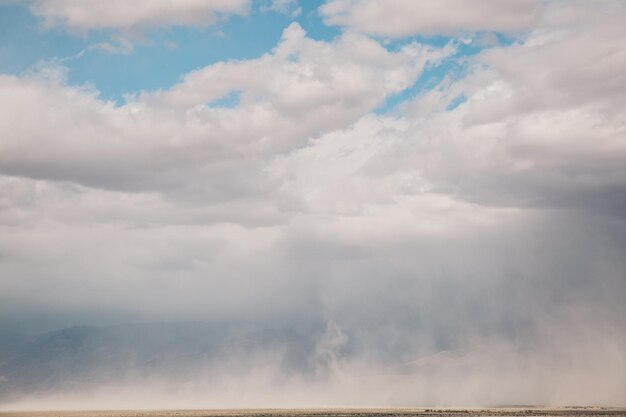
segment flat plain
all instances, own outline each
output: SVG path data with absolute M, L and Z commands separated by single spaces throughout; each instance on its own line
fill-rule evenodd
M 519 408 L 455 409 L 422 408 L 418 409 L 272 409 L 188 410 L 109 410 L 87 411 L 8 411 L 0 412 L 0 417 L 524 417 L 528 416 L 537 417 L 609 417 L 626 416 L 626 408 L 577 407 L 573 408 Z

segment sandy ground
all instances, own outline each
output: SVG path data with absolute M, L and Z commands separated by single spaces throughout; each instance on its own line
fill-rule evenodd
M 482 409 L 296 409 L 222 410 L 130 410 L 104 411 L 40 411 L 0 412 L 0 417 L 287 417 L 291 416 L 300 417 L 439 417 L 514 417 L 526 416 L 547 417 L 577 417 L 626 416 L 626 408 L 575 407 L 577 408 L 516 408 Z

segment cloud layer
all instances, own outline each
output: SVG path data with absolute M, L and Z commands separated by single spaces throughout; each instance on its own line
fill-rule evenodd
M 198 26 L 205 26 L 216 22 L 219 17 L 233 14 L 242 15 L 247 13 L 249 6 L 249 0 L 213 0 L 209 2 L 201 0 L 185 0 L 174 2 L 166 0 L 140 0 L 129 2 L 121 0 L 109 1 L 105 3 L 94 1 L 70 0 L 34 0 L 30 5 L 32 12 L 37 15 L 43 17 L 47 26 L 53 26 L 60 25 L 72 30 L 84 31 L 94 29 L 139 29 L 148 27 L 185 25 Z
M 320 10 L 328 24 L 345 26 L 351 29 L 375 35 L 389 37 L 402 37 L 419 34 L 424 35 L 458 34 L 466 32 L 485 31 L 516 32 L 530 29 L 540 16 L 542 2 L 535 0 L 517 0 L 502 2 L 495 0 L 484 1 L 477 4 L 464 0 L 427 0 L 418 2 L 409 0 L 331 0 L 322 6 Z

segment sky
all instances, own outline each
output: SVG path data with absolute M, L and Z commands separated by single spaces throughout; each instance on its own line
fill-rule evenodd
M 435 360 L 435 379 L 445 385 L 451 381 L 493 381 L 484 372 L 505 375 L 501 395 L 523 383 L 523 398 L 551 403 L 623 405 L 626 386 L 626 91 L 626 3 L 619 0 L 419 0 L 135 0 L 0 0 L 0 331 L 34 333 L 72 326 L 151 322 L 248 320 L 270 327 L 302 328 L 319 323 L 362 349 L 355 370 L 395 357 L 403 361 Z M 403 385 L 402 398 L 411 398 L 410 381 Z M 475 391 L 463 391 L 471 403 Z

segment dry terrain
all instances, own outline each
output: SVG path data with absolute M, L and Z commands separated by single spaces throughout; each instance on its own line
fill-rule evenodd
M 0 417 L 292 417 L 423 417 L 517 417 L 521 416 L 546 417 L 579 417 L 626 416 L 626 408 L 577 407 L 569 408 L 523 408 L 518 408 L 462 409 L 319 409 L 265 409 L 253 410 L 249 409 L 241 410 L 127 410 L 105 411 L 36 411 L 0 412 Z

